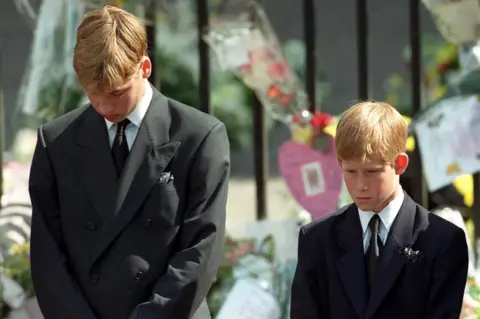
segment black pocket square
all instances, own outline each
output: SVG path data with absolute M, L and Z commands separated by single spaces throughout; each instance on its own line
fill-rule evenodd
M 165 172 L 160 175 L 160 177 L 156 180 L 156 184 L 166 184 L 170 182 L 174 179 L 173 174 L 170 172 Z

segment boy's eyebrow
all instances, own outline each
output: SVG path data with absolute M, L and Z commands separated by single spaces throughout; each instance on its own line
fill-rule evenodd
M 130 86 L 131 85 L 126 85 L 128 86 L 121 87 L 117 89 L 110 92 L 108 93 L 112 94 L 115 94 L 122 93 L 127 90 Z
M 371 167 L 366 167 L 362 169 L 369 170 L 382 170 L 383 168 L 383 166 L 375 166 Z
M 342 168 L 345 170 L 380 170 L 384 168 L 384 166 L 380 165 L 363 166 L 357 167 L 350 167 L 347 165 L 346 165 Z
M 122 93 L 126 90 L 124 89 L 119 89 L 117 90 L 111 91 L 110 94 L 115 94 L 113 95 L 117 94 Z

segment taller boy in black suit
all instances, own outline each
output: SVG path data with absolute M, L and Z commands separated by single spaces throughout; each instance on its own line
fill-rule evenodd
M 30 192 L 33 209 L 33 220 L 31 240 L 31 269 L 34 286 L 40 307 L 46 319 L 208 319 L 210 315 L 205 300 L 221 259 L 225 227 L 227 188 L 229 173 L 229 145 L 225 126 L 214 118 L 164 96 L 148 84 L 152 66 L 147 54 L 147 39 L 144 25 L 132 15 L 118 8 L 108 6 L 87 15 L 78 29 L 74 58 L 74 67 L 80 83 L 84 86 L 91 103 L 46 124 L 41 127 L 30 174 Z

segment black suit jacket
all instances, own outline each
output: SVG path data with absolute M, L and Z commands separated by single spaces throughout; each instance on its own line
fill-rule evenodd
M 141 126 L 121 177 L 117 180 L 104 120 L 90 105 L 77 109 L 39 128 L 38 141 L 32 164 L 29 187 L 33 211 L 31 242 L 31 272 L 40 307 L 46 319 L 164 319 L 211 318 L 205 300 L 220 262 L 225 229 L 227 186 L 229 175 L 229 145 L 225 127 L 221 122 L 192 108 L 166 98 L 154 89 L 152 101 Z M 174 178 L 167 181 L 159 177 L 169 171 Z
M 356 205 L 345 206 L 323 220 L 316 221 L 302 228 L 299 239 L 298 263 L 293 283 L 291 299 L 291 319 L 435 319 L 459 319 L 466 281 L 468 265 L 468 254 L 465 234 L 463 230 L 438 216 L 431 214 L 405 194 L 405 200 L 393 224 L 380 259 L 380 265 L 370 298 L 367 298 L 367 288 L 362 230 Z M 409 259 L 399 251 L 406 247 L 422 253 L 423 259 Z

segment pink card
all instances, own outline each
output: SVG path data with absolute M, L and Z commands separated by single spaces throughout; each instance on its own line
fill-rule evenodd
M 280 147 L 278 159 L 280 171 L 290 191 L 294 197 L 303 208 L 311 213 L 313 219 L 318 219 L 334 211 L 337 207 L 341 189 L 342 181 L 342 173 L 336 157 L 333 137 L 329 136 L 329 144 L 323 152 L 313 149 L 307 145 L 299 144 L 291 140 L 286 142 Z

